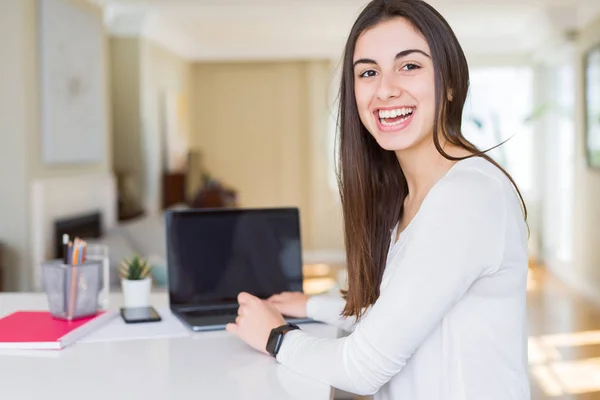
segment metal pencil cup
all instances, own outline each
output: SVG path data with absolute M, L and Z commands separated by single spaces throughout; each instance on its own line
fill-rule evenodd
M 42 264 L 43 286 L 47 296 L 50 312 L 54 317 L 67 320 L 72 320 L 96 314 L 98 310 L 98 298 L 101 287 L 102 273 L 102 261 L 87 261 L 81 264 L 75 265 L 64 264 L 62 260 L 52 260 Z

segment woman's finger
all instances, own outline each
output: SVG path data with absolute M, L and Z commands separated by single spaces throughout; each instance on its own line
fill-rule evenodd
M 226 326 L 226 331 L 237 335 L 238 326 L 234 323 L 228 323 Z
M 272 303 L 274 302 L 278 302 L 282 300 L 282 296 L 281 294 L 277 294 L 270 297 L 269 297 L 268 301 Z
M 238 302 L 240 305 L 243 304 L 254 301 L 255 297 L 252 295 L 246 292 L 240 292 L 238 295 Z
M 283 303 L 273 303 L 272 305 L 278 312 L 283 313 L 286 308 L 286 305 Z
M 235 321 L 236 325 L 239 325 L 240 324 L 242 320 L 242 316 L 240 315 L 237 316 Z

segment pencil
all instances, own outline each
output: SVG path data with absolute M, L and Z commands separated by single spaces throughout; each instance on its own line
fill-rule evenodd
M 69 301 L 69 305 L 68 318 L 72 318 L 75 299 L 76 274 L 76 266 L 78 262 L 78 251 L 79 239 L 75 237 L 75 241 L 73 247 L 72 265 L 71 270 L 71 283 Z

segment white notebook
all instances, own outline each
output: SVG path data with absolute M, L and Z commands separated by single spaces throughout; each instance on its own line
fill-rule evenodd
M 124 322 L 120 315 L 101 328 L 81 339 L 78 343 L 90 343 L 120 341 L 162 338 L 168 338 L 190 336 L 192 333 L 178 318 L 173 315 L 168 307 L 156 308 L 162 320 L 158 322 L 135 323 L 129 324 Z

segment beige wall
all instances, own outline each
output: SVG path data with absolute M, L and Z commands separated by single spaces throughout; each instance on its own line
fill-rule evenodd
M 327 249 L 339 250 L 343 248 L 337 192 L 328 182 L 330 169 L 328 140 L 330 140 L 328 92 L 331 70 L 330 62 L 300 62 L 209 63 L 195 65 L 193 72 L 193 89 L 190 146 L 202 152 L 205 166 L 213 176 L 238 191 L 240 205 L 244 207 L 295 206 L 300 208 L 304 247 L 308 250 Z
M 331 185 L 332 163 L 331 144 L 331 101 L 329 94 L 332 81 L 332 67 L 329 62 L 219 63 L 193 64 L 150 41 L 134 38 L 111 38 L 113 88 L 114 168 L 139 171 L 138 186 L 146 208 L 150 213 L 159 212 L 161 196 L 160 178 L 164 165 L 165 97 L 180 105 L 180 124 L 175 136 L 186 152 L 188 148 L 200 150 L 204 156 L 204 163 L 215 176 L 237 189 L 243 206 L 297 206 L 301 207 L 304 242 L 308 249 L 341 251 L 343 247 L 340 207 L 336 188 Z M 189 195 L 199 186 L 199 176 L 192 174 Z
M 138 198 L 144 208 L 150 213 L 158 213 L 161 205 L 161 176 L 167 160 L 166 147 L 171 155 L 177 151 L 185 158 L 187 154 L 190 119 L 188 111 L 191 86 L 191 63 L 162 47 L 145 39 L 129 37 L 111 37 L 111 48 L 112 96 L 114 136 L 113 140 L 114 164 L 115 171 L 124 172 L 132 175 Z M 165 137 L 170 120 L 168 115 L 170 104 L 176 107 L 178 125 L 172 125 L 174 130 L 170 138 Z
M 118 174 L 127 174 L 132 180 L 135 186 L 132 190 L 132 201 L 141 202 L 142 196 L 140 191 L 143 187 L 142 178 L 143 167 L 142 162 L 142 131 L 140 105 L 140 89 L 141 85 L 140 68 L 140 39 L 133 38 L 110 37 L 110 60 L 112 123 L 112 136 L 113 170 Z
M 29 37 L 27 33 L 28 10 L 22 2 L 6 1 L 0 3 L 0 239 L 8 248 L 9 252 L 1 262 L 7 268 L 5 272 L 6 288 L 12 290 L 19 286 L 26 278 L 20 274 L 21 267 L 27 263 L 28 235 L 27 215 L 28 211 L 28 161 L 27 120 L 33 117 L 31 110 L 27 109 L 27 100 L 25 92 L 26 80 L 30 78 L 27 72 L 27 41 Z
M 585 155 L 584 93 L 583 56 L 585 50 L 600 44 L 600 18 L 598 18 L 583 31 L 578 42 L 579 47 L 578 52 L 580 56 L 579 63 L 577 67 L 578 77 L 577 85 L 578 89 L 576 101 L 576 128 L 577 134 L 575 146 L 575 193 L 574 236 L 574 273 L 578 275 L 581 280 L 589 285 L 588 292 L 594 292 L 600 300 L 600 251 L 600 171 L 587 169 Z
M 310 145 L 308 152 L 310 195 L 309 200 L 309 208 L 312 221 L 310 228 L 310 250 L 320 250 L 344 254 L 344 247 L 342 213 L 335 173 L 334 147 L 337 112 L 335 101 L 337 95 L 339 75 L 333 69 L 335 64 L 310 62 L 307 66 L 308 115 L 310 138 Z M 332 258 L 324 257 L 324 261 L 331 260 L 337 263 L 338 255 L 333 254 Z M 315 261 L 320 261 L 318 256 Z
M 7 290 L 25 290 L 31 287 L 29 275 L 31 255 L 29 226 L 30 222 L 30 208 L 29 186 L 33 179 L 84 174 L 109 170 L 111 156 L 109 150 L 101 164 L 93 165 L 47 166 L 42 163 L 38 79 L 37 2 L 36 0 L 0 1 L 0 192 L 0 240 L 8 245 L 9 251 L 4 261 L 8 268 L 7 275 Z M 83 0 L 68 0 L 73 4 L 95 14 L 100 21 L 102 17 L 100 10 Z M 107 144 L 110 139 L 107 131 L 106 136 Z
M 111 104 L 113 117 L 112 121 L 113 127 L 112 135 L 113 161 L 113 166 L 116 171 L 139 171 L 141 167 L 141 152 L 137 150 L 141 145 L 140 96 L 140 40 L 136 38 L 122 38 L 110 37 L 110 46 Z
M 162 204 L 162 192 L 161 179 L 164 168 L 177 150 L 182 157 L 187 156 L 189 135 L 190 117 L 187 110 L 190 102 L 192 83 L 191 84 L 192 64 L 161 46 L 147 40 L 142 40 L 140 56 L 141 60 L 141 112 L 143 168 L 142 180 L 144 189 L 146 208 L 151 213 L 159 212 Z M 168 114 L 171 106 L 176 107 L 177 124 L 169 128 L 170 118 Z M 168 145 L 168 156 L 166 151 Z

